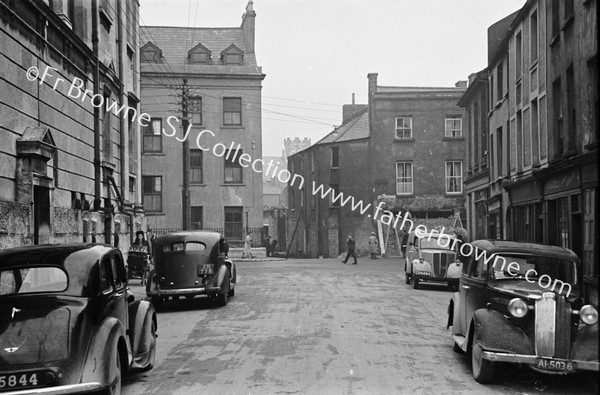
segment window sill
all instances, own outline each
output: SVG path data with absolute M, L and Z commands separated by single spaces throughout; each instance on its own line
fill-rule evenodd
M 549 46 L 552 47 L 556 45 L 560 40 L 560 31 L 557 31 L 552 37 L 549 43 Z
M 415 142 L 415 138 L 399 138 L 395 137 L 394 140 L 394 142 Z
M 562 32 L 566 30 L 573 24 L 574 18 L 573 14 L 572 14 L 568 16 L 564 22 L 561 28 Z
M 224 183 L 220 185 L 223 187 L 243 187 L 247 185 L 244 183 Z
M 145 211 L 144 215 L 145 214 L 147 216 L 154 216 L 165 215 L 165 213 L 161 211 L 162 212 L 153 212 Z
M 465 138 L 461 136 L 462 137 L 450 137 L 444 136 L 443 139 L 443 141 L 464 141 L 465 139 Z
M 529 67 L 529 70 L 532 71 L 538 66 L 538 63 L 539 59 L 535 59 Z
M 462 196 L 463 194 L 463 192 L 446 192 L 447 197 L 448 196 L 452 196 L 454 197 L 458 196 Z
M 396 196 L 397 198 L 401 198 L 414 197 L 414 193 L 406 194 L 398 194 L 397 192 Z
M 190 186 L 195 187 L 203 187 L 208 186 L 204 183 L 200 182 L 190 182 Z
M 142 152 L 142 155 L 157 156 L 166 156 L 166 154 L 161 151 L 162 152 L 151 151 L 153 152 Z
M 242 125 L 221 125 L 220 128 L 223 129 L 243 129 L 246 128 Z

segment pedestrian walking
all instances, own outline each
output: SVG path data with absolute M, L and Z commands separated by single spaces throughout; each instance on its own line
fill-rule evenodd
M 265 240 L 266 255 L 267 257 L 271 256 L 272 253 L 271 246 L 272 237 L 269 235 Z
M 347 243 L 348 249 L 347 254 L 343 263 L 346 264 L 350 256 L 352 256 L 354 260 L 353 264 L 357 264 L 357 259 L 355 249 L 356 244 L 354 239 L 353 234 L 349 234 L 347 238 Z
M 371 232 L 371 234 L 368 240 L 368 242 L 370 250 L 370 255 L 372 260 L 377 258 L 376 257 L 378 247 L 378 243 L 377 238 L 375 234 L 375 232 Z
M 244 248 L 242 256 L 242 258 L 245 258 L 246 256 L 250 256 L 250 258 L 254 258 L 253 257 L 251 253 L 251 247 L 252 239 L 250 233 L 248 233 L 245 238 Z

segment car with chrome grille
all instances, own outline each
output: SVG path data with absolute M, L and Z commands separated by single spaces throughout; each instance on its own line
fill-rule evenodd
M 150 272 L 146 287 L 146 293 L 156 308 L 162 308 L 165 300 L 177 300 L 181 297 L 192 299 L 196 296 L 203 295 L 217 300 L 218 305 L 225 306 L 228 302 L 228 298 L 234 296 L 237 277 L 235 263 L 226 256 L 227 249 L 226 242 L 219 232 L 201 230 L 195 231 L 184 231 L 169 233 L 156 238 L 153 242 L 154 269 Z
M 155 363 L 157 319 L 151 302 L 135 299 L 128 289 L 126 268 L 120 250 L 108 245 L 76 243 L 71 244 L 41 245 L 0 250 L 0 393 L 7 391 L 20 394 L 78 394 L 95 392 L 120 393 L 123 375 L 135 370 L 144 371 L 151 369 Z
M 458 292 L 453 295 L 449 303 L 447 327 L 451 327 L 454 351 L 471 355 L 473 377 L 478 383 L 492 383 L 498 363 L 511 363 L 525 365 L 536 371 L 551 374 L 568 374 L 580 371 L 599 371 L 598 346 L 598 317 L 597 306 L 585 303 L 583 295 L 581 264 L 578 256 L 569 249 L 539 244 L 497 240 L 478 240 L 471 243 L 469 248 L 461 248 L 463 266 Z
M 412 284 L 414 289 L 418 289 L 420 283 L 429 282 L 445 283 L 450 287 L 455 288 L 457 287 L 461 271 L 460 264 L 457 260 L 457 254 L 453 249 L 458 244 L 458 240 L 454 234 L 449 234 L 441 233 L 436 231 L 424 232 L 417 231 L 409 233 L 405 262 L 405 284 Z

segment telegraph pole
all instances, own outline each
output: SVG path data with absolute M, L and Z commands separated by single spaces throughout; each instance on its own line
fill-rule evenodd
M 188 231 L 191 227 L 191 212 L 189 190 L 189 178 L 190 161 L 189 142 L 189 138 L 186 138 L 182 145 L 183 149 L 183 173 L 182 171 L 183 178 L 182 201 L 182 228 Z M 187 85 L 187 79 L 183 79 L 182 92 L 182 124 L 183 132 L 182 136 L 185 136 L 187 130 L 189 125 L 188 111 L 189 88 Z

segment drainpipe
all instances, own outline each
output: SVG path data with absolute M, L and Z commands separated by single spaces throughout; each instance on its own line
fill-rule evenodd
M 94 106 L 94 184 L 95 188 L 94 201 L 94 211 L 99 211 L 101 208 L 101 187 L 102 177 L 100 143 L 100 110 L 98 106 Z M 97 0 L 92 0 L 92 35 L 93 53 L 94 57 L 93 62 L 93 91 L 94 95 L 99 94 L 99 85 L 100 81 L 99 68 L 99 49 L 98 26 L 98 11 Z

